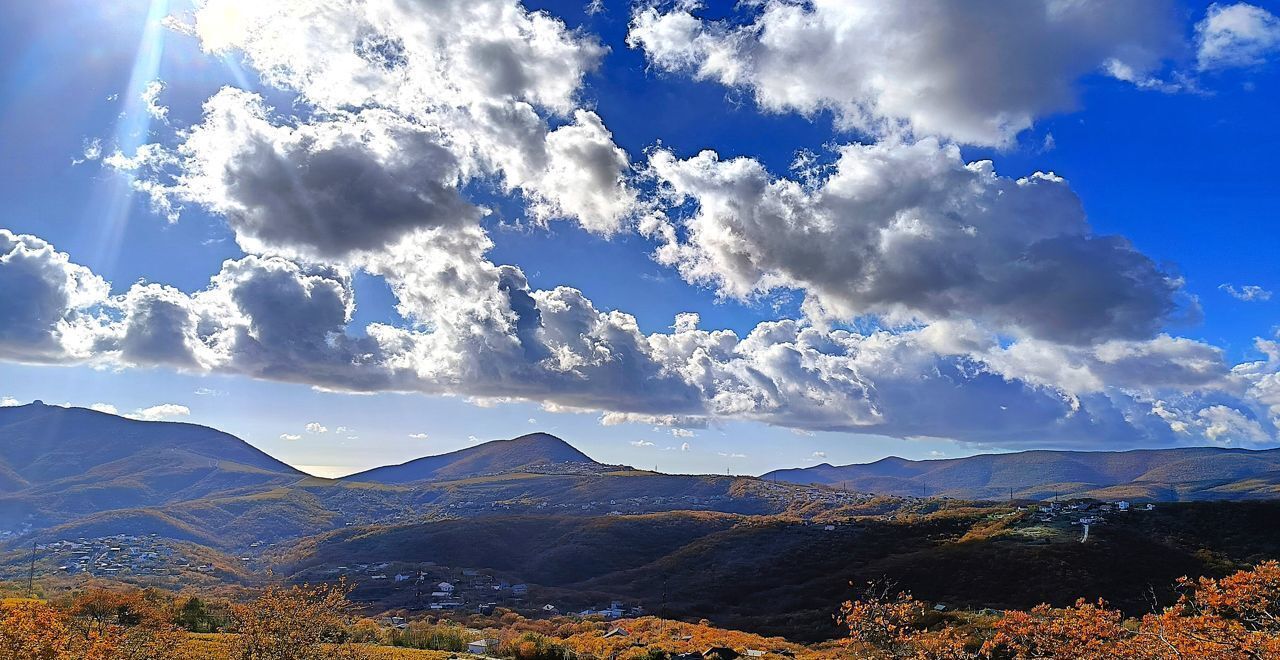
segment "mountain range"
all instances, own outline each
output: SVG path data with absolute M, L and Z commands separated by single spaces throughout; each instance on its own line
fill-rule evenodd
M 112 577 L 179 588 L 194 582 L 247 584 L 273 577 L 309 583 L 350 575 L 360 600 L 400 608 L 416 603 L 416 590 L 374 574 L 419 571 L 427 567 L 485 570 L 509 581 L 535 584 L 539 598 L 579 606 L 621 597 L 678 615 L 771 634 L 831 635 L 831 615 L 851 583 L 889 577 L 924 597 L 976 607 L 1028 607 L 1038 602 L 1101 597 L 1135 611 L 1145 607 L 1150 585 L 1169 584 L 1180 574 L 1218 574 L 1280 553 L 1280 529 L 1268 523 L 1279 513 L 1280 452 L 1205 448 L 1107 452 L 1038 451 L 930 461 L 889 458 L 871 464 L 784 470 L 757 477 L 665 474 L 598 462 L 555 436 L 539 432 L 328 480 L 304 474 L 224 432 L 192 424 L 140 421 L 89 410 L 37 404 L 0 408 L 0 577 L 26 576 L 34 555 L 39 572 L 69 580 L 64 557 L 47 548 L 74 542 L 108 549 L 138 539 L 185 559 L 154 572 L 110 573 Z M 1007 503 L 1010 489 L 1019 500 L 1086 496 L 1138 500 L 1255 500 L 1241 503 L 1191 502 L 1114 516 L 1082 542 L 1072 521 Z
M 976 500 L 1005 498 L 1039 500 L 1079 497 L 1149 501 L 1176 501 L 1271 498 L 1280 494 L 1280 449 L 1255 450 L 1203 447 L 1127 451 L 1030 451 L 1002 454 L 984 454 L 963 458 L 914 461 L 891 456 L 871 463 L 835 466 L 826 463 L 808 468 L 778 470 L 764 475 L 764 479 L 801 484 L 819 484 L 849 490 L 901 496 L 929 496 Z

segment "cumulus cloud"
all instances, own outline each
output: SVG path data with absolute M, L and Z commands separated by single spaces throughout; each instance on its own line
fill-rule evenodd
M 4 397 L 0 397 L 0 407 L 14 407 L 22 405 L 18 400 L 12 397 L 6 396 Z
M 299 434 L 282 433 L 279 437 L 281 440 L 290 441 L 294 441 L 301 440 L 302 436 Z
M 38 237 L 13 233 L 0 228 L 0 300 L 4 301 L 0 306 L 0 358 L 23 362 L 56 362 L 87 357 L 92 349 L 93 329 L 98 323 L 96 308 L 107 300 L 109 289 L 107 282 L 85 267 L 71 262 L 68 255 L 57 251 L 49 243 Z
M 333 259 L 361 250 L 380 249 L 417 227 L 449 227 L 474 222 L 479 212 L 460 198 L 455 186 L 459 173 L 456 158 L 438 143 L 440 136 L 384 110 L 369 110 L 292 126 L 274 121 L 258 95 L 227 87 L 205 102 L 203 122 L 191 129 L 173 153 L 155 151 L 147 164 L 171 179 L 148 189 L 165 209 L 194 202 L 226 218 L 242 247 L 251 252 L 272 252 Z
M 1236 299 L 1248 302 L 1260 302 L 1269 300 L 1272 296 L 1272 292 L 1260 286 L 1254 285 L 1245 285 L 1237 287 L 1229 283 L 1225 283 L 1219 286 L 1219 289 Z
M 655 446 L 655 443 L 646 440 L 641 439 L 637 440 L 628 442 L 633 446 L 641 448 L 647 447 L 651 447 Z
M 753 15 L 711 21 L 697 16 L 690 2 L 663 7 L 642 4 L 634 13 L 627 43 L 643 50 L 652 66 L 751 91 L 760 107 L 771 112 L 792 111 L 810 115 L 829 109 L 840 127 L 875 135 L 931 135 L 969 144 L 1006 146 L 1040 117 L 1076 107 L 1075 81 L 1092 72 L 1124 70 L 1131 79 L 1149 78 L 1165 58 L 1178 52 L 1181 31 L 1172 3 L 1162 0 L 1117 3 L 1104 0 L 1073 2 L 1011 0 L 980 5 L 949 0 L 904 3 L 828 0 L 809 2 L 770 0 L 738 5 Z
M 482 257 L 487 244 L 483 234 L 451 236 L 477 253 L 448 249 L 438 236 L 406 241 L 368 266 L 388 279 L 410 326 L 370 324 L 360 336 L 349 327 L 354 301 L 348 276 L 329 268 L 312 269 L 278 257 L 248 257 L 227 262 L 206 289 L 176 298 L 196 320 L 195 340 L 210 357 L 190 368 L 295 382 L 348 391 L 384 390 L 460 394 L 480 400 L 534 399 L 549 410 L 602 411 L 601 423 L 645 422 L 673 424 L 676 438 L 713 420 L 750 420 L 794 429 L 850 431 L 905 437 L 944 437 L 1001 447 L 1166 444 L 1196 440 L 1258 442 L 1259 432 L 1273 435 L 1280 416 L 1280 358 L 1231 367 L 1217 347 L 1164 334 L 1147 339 L 1115 338 L 1081 345 L 1028 336 L 1011 342 L 974 321 L 936 321 L 919 326 L 862 333 L 821 327 L 804 320 L 764 321 L 744 336 L 685 323 L 673 332 L 643 334 L 630 314 L 600 310 L 576 289 L 533 290 L 518 267 L 494 265 Z M 91 343 L 99 352 L 85 359 L 143 365 L 143 356 L 167 353 L 121 350 L 122 337 L 128 337 L 128 293 L 108 300 L 109 311 Z M 150 345 L 183 346 L 189 339 L 185 324 L 156 325 L 180 337 Z M 1259 350 L 1279 357 L 1280 350 L 1262 342 Z M 314 422 L 307 431 L 320 432 L 325 426 Z
M 1260 7 L 1244 3 L 1225 5 L 1215 3 L 1208 8 L 1205 18 L 1196 25 L 1197 61 L 1198 68 L 1202 70 L 1213 70 L 1261 65 L 1280 53 L 1280 18 Z
M 98 402 L 90 405 L 89 408 L 95 411 L 114 415 L 118 413 L 117 407 L 111 404 Z
M 676 268 L 687 281 L 712 285 L 723 295 L 742 299 L 784 288 L 803 291 L 810 316 L 843 319 L 873 313 L 896 323 L 969 317 L 1018 333 L 1072 343 L 1150 336 L 1176 311 L 1180 282 L 1120 237 L 1093 235 L 1078 199 L 1062 178 L 1040 172 L 1018 180 L 998 175 L 990 161 L 964 163 L 957 148 L 928 139 L 913 144 L 845 145 L 825 177 L 805 182 L 774 178 L 753 158 L 722 160 L 711 150 L 683 160 L 664 150 L 652 156 L 649 168 L 676 204 L 692 201 L 696 210 L 672 220 L 649 219 L 641 228 L 660 241 L 656 260 Z M 696 318 L 677 320 L 677 330 L 696 323 Z
M 248 0 L 207 0 L 198 4 L 190 30 L 206 50 L 220 54 L 241 53 L 270 85 L 295 91 L 314 111 L 313 122 L 292 129 L 267 123 L 263 112 L 240 100 L 230 114 L 216 106 L 208 110 L 203 133 L 190 135 L 182 161 L 198 184 L 203 161 L 215 180 L 225 173 L 216 168 L 226 164 L 284 172 L 300 164 L 298 187 L 321 193 L 327 183 L 346 193 L 318 199 L 348 213 L 317 213 L 308 220 L 306 207 L 264 195 L 269 188 L 242 190 L 230 199 L 216 182 L 206 197 L 199 186 L 179 186 L 180 195 L 225 214 L 250 249 L 276 245 L 297 231 L 311 238 L 310 248 L 322 255 L 380 246 L 406 227 L 439 225 L 455 214 L 466 217 L 449 186 L 476 179 L 496 179 L 505 190 L 523 192 L 536 219 L 572 218 L 591 231 L 613 233 L 630 215 L 636 194 L 626 181 L 630 164 L 598 116 L 580 105 L 577 96 L 584 75 L 595 68 L 606 49 L 545 13 L 528 11 L 514 0 L 449 0 L 445 2 L 252 2 Z M 380 131 L 411 135 L 426 154 L 401 154 L 381 148 Z M 363 214 L 343 199 L 349 195 L 384 205 L 383 213 Z M 352 134 L 329 124 L 332 117 L 357 117 L 366 127 Z M 250 133 L 230 149 L 218 144 L 227 127 Z M 424 171 L 394 172 L 399 163 L 424 157 Z M 279 222 L 270 211 L 287 213 Z M 243 91 L 219 95 L 233 99 Z M 271 175 L 277 185 L 290 182 Z
M 107 283 L 36 237 L 0 232 L 0 358 L 175 368 L 197 373 L 236 374 L 344 391 L 405 391 L 463 395 L 479 403 L 532 399 L 549 411 L 597 411 L 601 423 L 664 425 L 678 439 L 719 420 L 749 420 L 791 428 L 951 438 L 1000 446 L 1263 442 L 1280 420 L 1280 359 L 1230 366 L 1214 346 L 1157 333 L 1178 310 L 1182 284 L 1120 238 L 1094 235 L 1067 183 L 1052 174 L 1005 178 L 988 162 L 965 163 L 957 147 L 931 139 L 839 147 L 831 165 L 812 161 L 795 181 L 773 177 L 754 159 L 653 152 L 645 174 L 660 185 L 657 200 L 638 199 L 627 160 L 598 114 L 582 107 L 577 91 L 604 51 L 592 40 L 509 0 L 385 4 L 209 0 L 199 5 L 192 30 L 210 52 L 239 51 L 268 83 L 300 94 L 296 117 L 274 113 L 256 94 L 225 88 L 207 101 L 202 119 L 168 146 L 155 144 L 112 157 L 167 214 L 193 204 L 224 218 L 248 256 L 226 261 L 199 291 L 142 281 L 111 297 Z M 826 81 L 800 76 L 796 96 L 773 96 L 777 66 L 807 74 L 806 58 L 777 21 L 790 17 L 801 35 L 864 25 L 832 3 L 799 4 L 766 2 L 754 25 L 740 28 L 642 9 L 631 35 L 661 66 L 684 67 L 678 39 L 690 39 L 688 58 L 728 84 L 749 86 L 770 110 L 833 110 L 847 126 L 881 134 L 928 133 L 980 144 L 1005 144 L 1042 113 L 1070 106 L 1070 81 L 1105 62 L 1147 73 L 1161 50 L 1116 6 L 1100 8 L 1111 20 L 1097 36 L 1073 4 L 1040 18 L 1022 2 L 983 29 L 1057 47 L 1031 57 L 1032 79 L 984 40 L 960 58 L 940 2 L 916 30 L 889 8 L 868 8 L 871 24 L 925 37 L 902 53 L 903 70 L 886 65 L 879 32 Z M 519 267 L 492 262 L 481 210 L 459 192 L 479 182 L 522 196 L 535 222 L 568 217 L 590 231 L 611 235 L 644 207 L 643 231 L 659 243 L 655 258 L 689 280 L 736 299 L 800 291 L 806 318 L 762 322 L 744 334 L 704 328 L 697 313 L 678 314 L 668 332 L 646 333 L 626 311 L 603 309 L 571 286 L 535 289 Z M 353 272 L 384 278 L 401 320 L 354 327 Z M 956 89 L 984 90 L 967 69 L 988 59 L 1014 82 L 1007 94 L 970 103 Z M 915 64 L 955 63 L 935 85 L 910 75 Z M 894 86 L 802 87 L 888 75 Z M 863 333 L 828 325 L 873 316 Z

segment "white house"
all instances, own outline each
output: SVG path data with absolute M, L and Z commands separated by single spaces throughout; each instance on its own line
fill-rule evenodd
M 468 643 L 467 648 L 468 653 L 479 655 L 487 655 L 489 644 L 488 640 L 480 639 Z
M 438 591 L 447 593 L 451 593 L 455 591 L 455 586 L 448 582 L 442 582 L 437 585 Z

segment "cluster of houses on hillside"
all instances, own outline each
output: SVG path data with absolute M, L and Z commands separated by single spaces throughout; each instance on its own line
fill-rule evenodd
M 1031 511 L 1035 519 L 1043 523 L 1068 522 L 1069 524 L 1091 526 L 1105 523 L 1109 515 L 1134 511 L 1154 511 L 1154 504 L 1149 503 L 1139 506 L 1134 506 L 1128 501 L 1104 502 L 1093 500 L 1072 500 L 1065 502 L 1051 502 L 1040 505 L 1029 505 L 1018 509 Z
M 45 563 L 53 561 L 61 572 L 68 574 L 86 574 L 98 577 L 108 577 L 124 575 L 176 575 L 188 571 L 211 573 L 216 570 L 212 565 L 191 560 L 185 556 L 165 539 L 155 535 L 119 535 L 56 541 L 34 546 L 35 557 Z

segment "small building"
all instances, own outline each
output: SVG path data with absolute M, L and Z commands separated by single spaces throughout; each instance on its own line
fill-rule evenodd
M 484 639 L 480 639 L 468 643 L 466 652 L 477 655 L 486 655 L 490 645 L 488 640 Z
M 455 591 L 455 586 L 448 582 L 440 582 L 437 586 L 438 591 L 447 593 L 451 593 Z
M 1118 501 L 1115 505 L 1116 509 L 1121 512 L 1128 511 L 1130 507 L 1130 503 L 1127 501 Z
M 620 627 L 614 627 L 604 634 L 604 638 L 626 637 L 630 636 L 628 631 Z
M 514 584 L 511 588 L 513 595 L 518 596 L 524 596 L 528 594 L 528 585 L 523 583 L 518 584 Z

